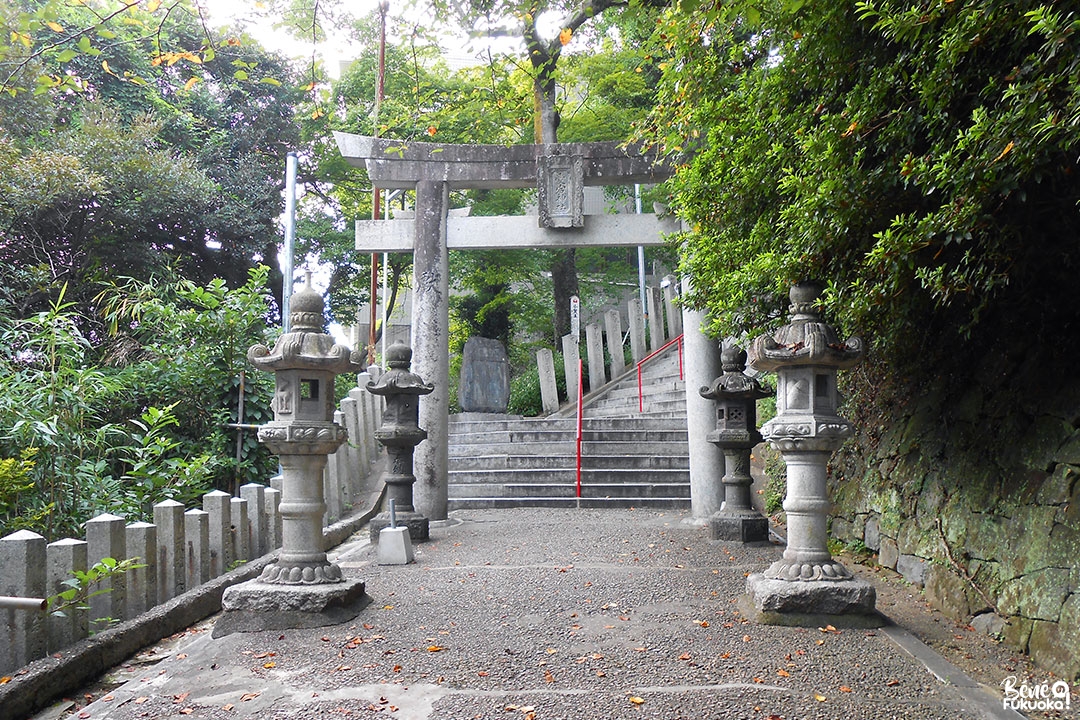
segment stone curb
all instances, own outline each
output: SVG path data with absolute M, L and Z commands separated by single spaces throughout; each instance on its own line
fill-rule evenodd
M 276 560 L 278 554 L 276 550 L 193 589 L 132 619 L 98 633 L 56 653 L 40 659 L 13 674 L 10 682 L 0 687 L 0 720 L 16 720 L 46 707 L 57 698 L 78 689 L 147 646 L 183 630 L 220 611 L 222 595 L 227 587 L 256 578 L 264 567 Z M 335 547 L 364 526 L 378 511 L 385 495 L 385 487 L 371 509 L 361 514 L 338 522 L 324 529 L 323 534 L 327 547 Z

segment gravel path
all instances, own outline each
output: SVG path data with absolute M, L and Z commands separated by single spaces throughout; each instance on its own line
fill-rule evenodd
M 432 529 L 432 541 L 417 546 L 417 563 L 406 566 L 377 566 L 373 548 L 361 540 L 337 549 L 345 574 L 364 578 L 371 602 L 352 623 L 315 629 L 234 634 L 213 640 L 204 625 L 177 642 L 156 648 L 112 675 L 126 682 L 72 713 L 77 718 L 273 718 L 328 717 L 413 719 L 500 718 L 511 720 L 640 718 L 867 719 L 886 718 L 958 720 L 1006 716 L 991 690 L 1009 673 L 1007 665 L 985 667 L 978 683 L 943 683 L 889 637 L 892 630 L 844 630 L 761 626 L 746 620 L 737 606 L 749 573 L 763 569 L 782 552 L 780 546 L 753 547 L 709 542 L 706 531 L 686 523 L 681 512 L 531 509 L 457 512 L 452 523 Z M 929 612 L 887 587 L 878 606 L 891 616 L 900 604 L 909 611 Z

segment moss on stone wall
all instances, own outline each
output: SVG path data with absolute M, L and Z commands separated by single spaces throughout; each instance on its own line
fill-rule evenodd
M 928 599 L 952 618 L 976 624 L 1030 655 L 1036 662 L 1071 680 L 1080 679 L 1080 378 L 1070 368 L 1074 358 L 1050 348 L 1031 353 L 1000 347 L 984 350 L 968 372 L 960 374 L 957 363 L 942 362 L 939 371 L 903 375 L 871 360 L 845 377 L 846 414 L 856 425 L 856 437 L 833 456 L 831 479 L 836 505 L 832 532 L 845 542 L 860 540 L 879 553 L 879 560 L 923 588 Z

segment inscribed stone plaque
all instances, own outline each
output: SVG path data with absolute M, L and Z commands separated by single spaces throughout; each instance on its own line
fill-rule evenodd
M 580 156 L 540 156 L 538 160 L 539 226 L 546 228 L 584 227 L 584 200 L 583 161 Z
M 459 401 L 464 412 L 506 413 L 509 399 L 510 377 L 507 353 L 500 341 L 479 337 L 472 337 L 465 343 L 459 389 Z

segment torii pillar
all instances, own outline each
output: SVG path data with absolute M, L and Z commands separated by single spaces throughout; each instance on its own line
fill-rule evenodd
M 357 250 L 364 252 L 413 252 L 415 282 L 412 323 L 413 371 L 435 385 L 435 391 L 421 398 L 419 423 L 429 437 L 416 448 L 414 502 L 417 511 L 434 521 L 447 519 L 449 340 L 448 249 L 477 249 L 660 245 L 665 234 L 679 231 L 677 220 L 649 215 L 582 215 L 582 186 L 661 182 L 672 174 L 671 168 L 658 163 L 656 158 L 613 142 L 534 145 L 460 145 L 400 141 L 335 132 L 340 154 L 352 165 L 365 168 L 374 188 L 416 190 L 416 220 L 357 221 Z M 448 217 L 450 189 L 497 188 L 539 188 L 541 205 L 539 217 Z

